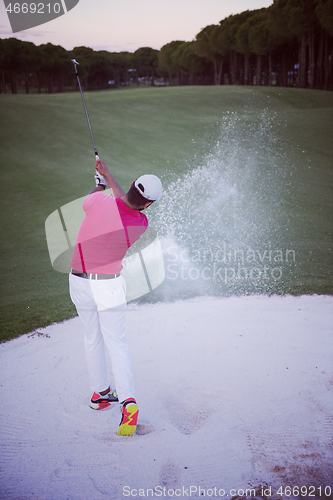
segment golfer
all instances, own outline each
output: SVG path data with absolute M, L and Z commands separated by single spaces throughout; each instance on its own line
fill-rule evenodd
M 78 232 L 71 263 L 71 272 L 69 276 L 70 295 L 84 326 L 84 341 L 90 384 L 93 394 L 89 407 L 98 410 L 108 407 L 114 402 L 120 401 L 122 408 L 122 415 L 118 435 L 133 435 L 136 429 L 138 414 L 138 408 L 136 403 L 131 360 L 125 337 L 126 311 L 126 283 L 121 273 L 123 259 L 129 247 L 144 233 L 148 226 L 148 220 L 142 211 L 162 196 L 162 185 L 160 179 L 153 175 L 144 175 L 133 181 L 128 192 L 124 192 L 111 174 L 103 161 L 96 160 L 96 186 L 83 203 L 85 217 Z M 110 355 L 115 386 L 112 390 L 107 375 L 105 354 L 105 345 Z M 108 183 L 113 196 L 103 193 Z

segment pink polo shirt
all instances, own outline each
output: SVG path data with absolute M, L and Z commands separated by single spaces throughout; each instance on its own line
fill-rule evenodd
M 98 274 L 114 274 L 119 273 L 122 269 L 122 261 L 129 247 L 144 233 L 148 226 L 148 221 L 146 216 L 142 212 L 128 208 L 120 198 L 113 198 L 103 192 L 97 192 L 88 196 L 83 203 L 83 209 L 85 212 L 85 217 L 78 232 L 71 263 L 71 267 L 76 271 Z

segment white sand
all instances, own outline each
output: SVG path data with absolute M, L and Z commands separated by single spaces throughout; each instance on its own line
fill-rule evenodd
M 204 298 L 180 302 L 129 307 L 127 336 L 132 356 L 140 411 L 138 431 L 134 437 L 120 437 L 116 435 L 120 417 L 119 406 L 97 412 L 89 409 L 90 392 L 86 370 L 80 322 L 78 318 L 37 331 L 43 335 L 30 334 L 0 345 L 2 374 L 1 387 L 1 454 L 0 499 L 93 499 L 137 497 L 185 498 L 204 497 L 222 498 L 224 488 L 226 498 L 237 495 L 235 490 L 268 484 L 276 492 L 280 486 L 308 486 L 322 487 L 322 499 L 325 486 L 333 486 L 333 381 L 332 362 L 333 346 L 332 325 L 333 297 L 318 296 L 288 297 L 266 297 Z M 274 498 L 293 498 L 286 495 Z

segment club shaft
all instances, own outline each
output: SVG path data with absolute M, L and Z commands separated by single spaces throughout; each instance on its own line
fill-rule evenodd
M 74 65 L 77 79 L 80 91 L 85 112 L 89 128 L 93 145 L 94 150 L 96 159 L 100 159 L 99 158 L 97 150 L 95 143 L 91 125 L 90 122 L 88 113 L 81 85 L 79 77 L 76 66 Z

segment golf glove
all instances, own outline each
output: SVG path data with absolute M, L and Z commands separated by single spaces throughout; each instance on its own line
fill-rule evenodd
M 106 180 L 105 177 L 96 171 L 94 178 L 95 177 L 96 186 L 101 185 L 103 185 L 105 189 L 107 186 L 108 185 Z

